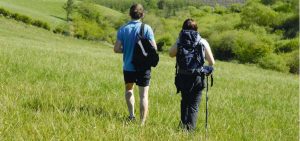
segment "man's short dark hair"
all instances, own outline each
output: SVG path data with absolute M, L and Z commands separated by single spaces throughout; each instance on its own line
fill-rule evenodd
M 133 4 L 130 9 L 130 15 L 132 19 L 139 19 L 143 17 L 144 13 L 144 9 L 142 5 L 140 4 Z

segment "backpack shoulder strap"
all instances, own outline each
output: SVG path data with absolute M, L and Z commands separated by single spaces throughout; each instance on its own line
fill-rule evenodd
M 144 29 L 145 23 L 142 23 L 141 26 L 139 34 L 141 38 L 144 38 Z
M 204 56 L 205 52 L 205 48 L 203 43 L 201 41 L 202 39 L 201 36 L 198 42 L 196 47 L 198 48 L 198 52 L 201 58 L 201 60 L 199 60 L 199 62 L 204 64 L 205 60 L 205 54 Z

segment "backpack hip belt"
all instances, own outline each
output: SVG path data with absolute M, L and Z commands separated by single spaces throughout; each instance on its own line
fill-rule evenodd
M 188 75 L 201 75 L 204 73 L 202 71 L 203 67 L 199 68 L 201 69 L 186 70 L 182 69 L 179 68 L 177 73 L 179 74 Z

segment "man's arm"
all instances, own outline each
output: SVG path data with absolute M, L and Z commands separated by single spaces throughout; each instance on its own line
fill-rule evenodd
M 117 53 L 123 53 L 122 45 L 121 41 L 117 40 L 114 46 L 114 52 Z
M 156 51 L 157 49 L 157 45 L 155 40 L 150 40 L 151 45 L 153 46 Z

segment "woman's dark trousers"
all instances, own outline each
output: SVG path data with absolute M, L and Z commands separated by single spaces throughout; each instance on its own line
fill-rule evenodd
M 183 85 L 181 92 L 182 97 L 181 104 L 181 123 L 184 125 L 182 126 L 188 130 L 194 130 L 196 127 L 197 119 L 199 108 L 200 103 L 202 94 L 201 92 L 203 88 L 203 82 L 200 76 L 187 76 L 183 75 L 185 76 L 181 76 L 182 85 Z

